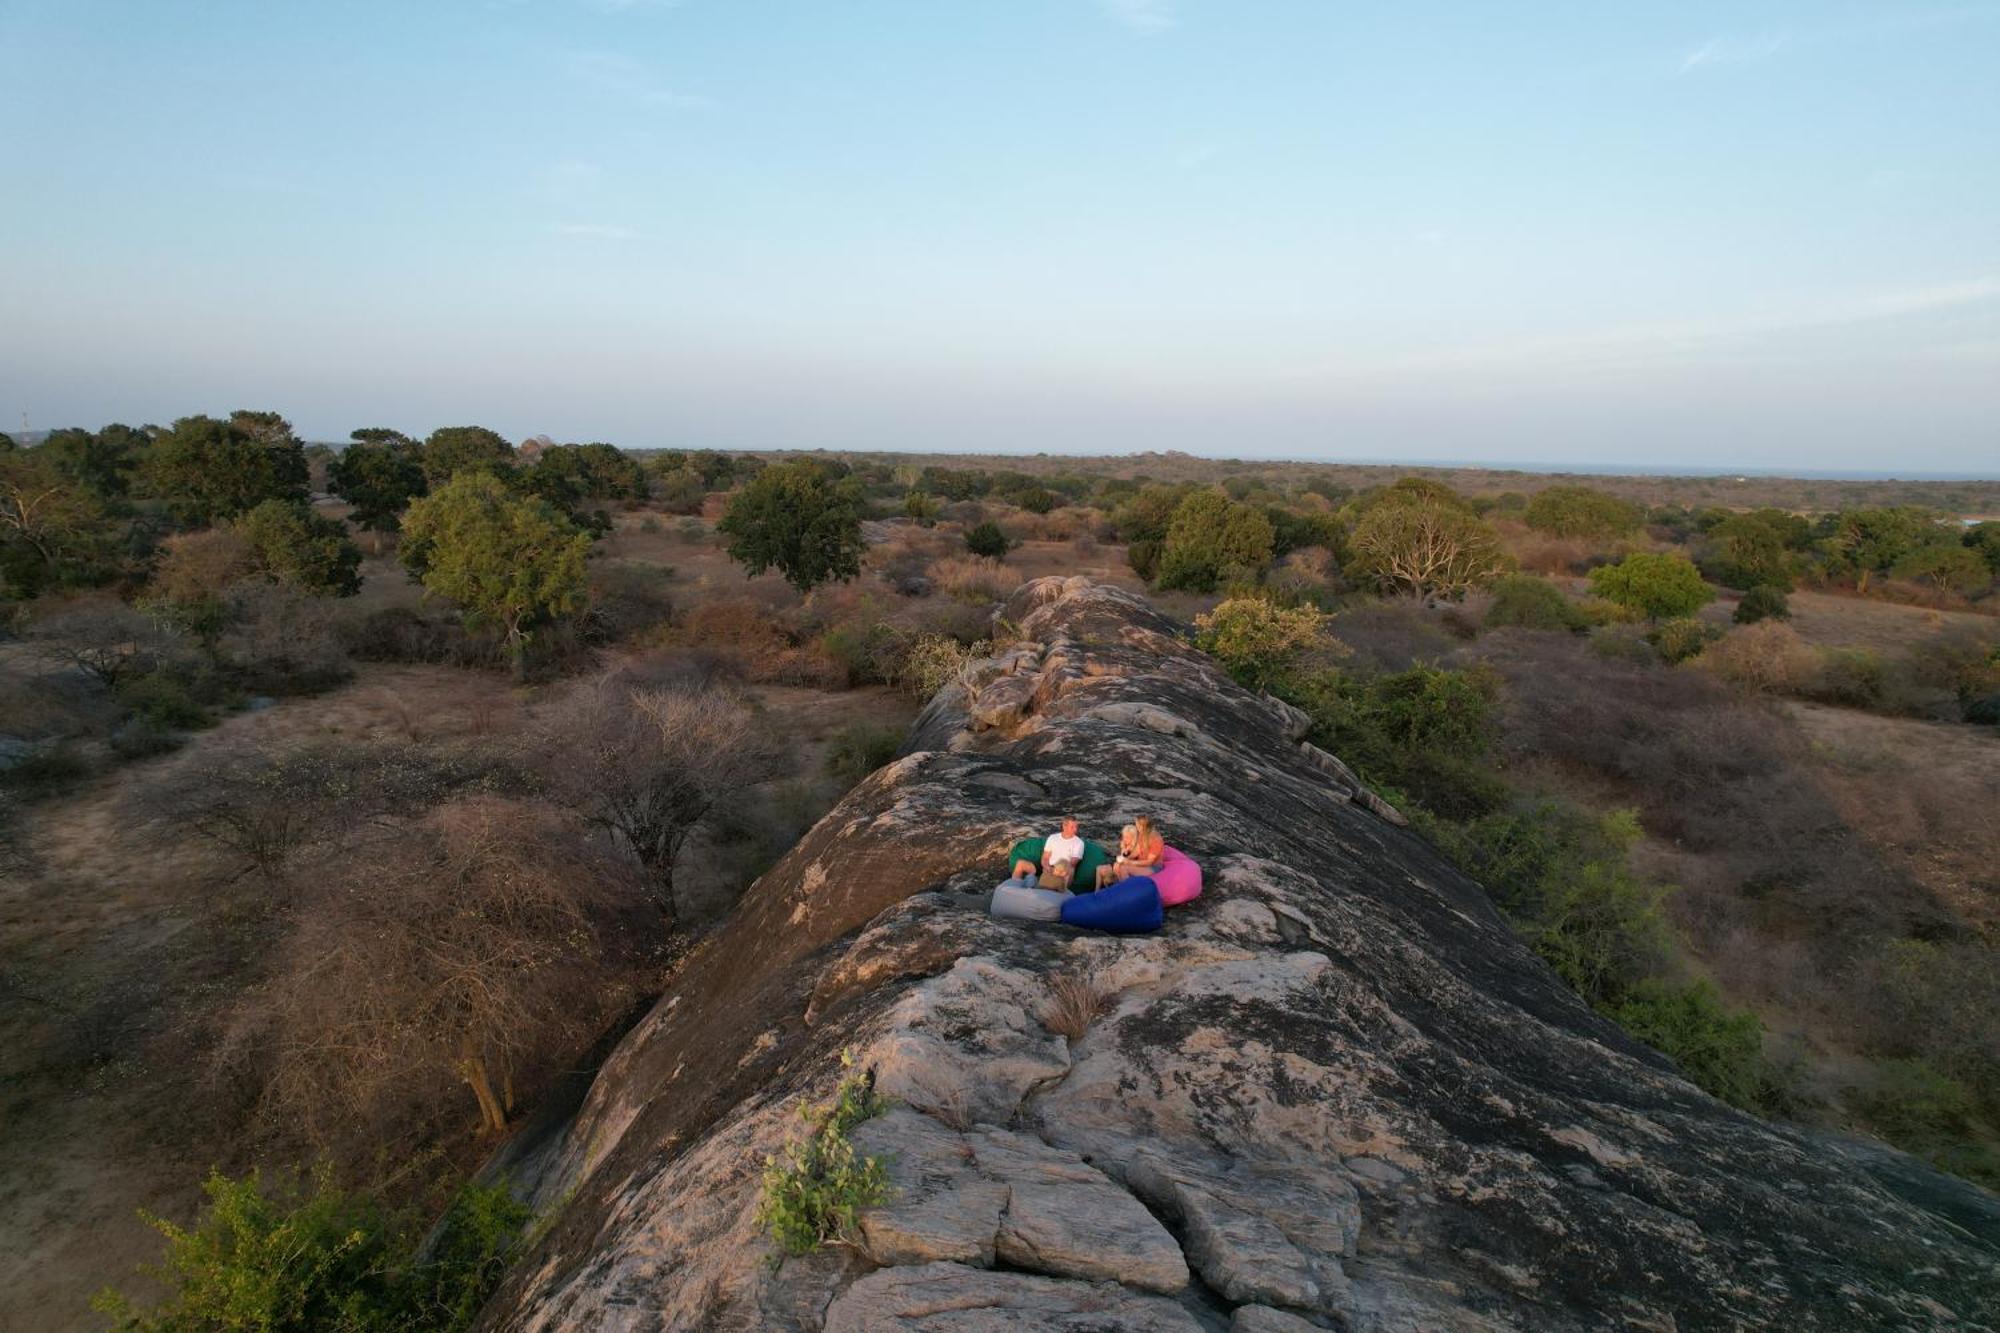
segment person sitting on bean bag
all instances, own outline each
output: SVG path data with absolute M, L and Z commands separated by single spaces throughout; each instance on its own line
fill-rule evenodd
M 1102 888 L 1133 877 L 1149 877 L 1160 869 L 1164 861 L 1164 840 L 1150 816 L 1140 815 L 1122 831 L 1119 854 L 1113 864 L 1099 868 L 1096 887 Z
M 1061 822 L 1061 832 L 1045 838 L 1039 864 L 1023 859 L 1013 865 L 1013 879 L 1029 886 L 1065 890 L 1069 888 L 1077 867 L 1085 855 L 1085 843 L 1078 831 L 1078 821 L 1073 817 L 1065 817 Z

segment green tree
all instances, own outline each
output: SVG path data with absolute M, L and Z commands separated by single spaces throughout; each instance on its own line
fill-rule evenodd
M 419 461 L 428 482 L 435 487 L 462 471 L 481 471 L 504 475 L 514 466 L 516 455 L 513 446 L 498 433 L 480 426 L 453 426 L 436 429 L 424 442 L 419 453 Z
M 1864 592 L 1871 577 L 1890 571 L 1897 563 L 1921 547 L 1938 542 L 1942 531 L 1937 515 L 1927 509 L 1906 507 L 1843 510 L 1821 522 L 1819 548 L 1826 571 L 1836 577 L 1851 578 Z
M 1992 581 L 1992 573 L 1980 553 L 1963 545 L 1934 544 L 1918 548 L 1897 561 L 1891 571 L 1895 577 L 1927 583 L 1937 591 L 1969 595 L 1980 591 Z
M 349 539 L 343 524 L 314 513 L 303 503 L 269 499 L 236 520 L 232 526 L 247 542 L 258 570 L 270 578 L 315 595 L 350 596 L 359 591 L 360 552 Z
M 1732 515 L 1709 530 L 1701 563 L 1703 571 L 1725 586 L 1742 590 L 1766 585 L 1789 591 L 1793 582 L 1793 561 L 1788 545 L 1792 517 L 1775 510 L 1761 510 L 1750 514 Z M 1802 534 L 1803 520 L 1795 520 Z
M 587 502 L 642 498 L 647 490 L 646 474 L 640 464 L 612 445 L 603 442 L 578 445 L 551 445 L 541 450 L 533 464 L 518 475 L 523 489 L 562 507 L 574 509 Z
M 1691 561 L 1678 554 L 1635 552 L 1617 563 L 1592 570 L 1589 576 L 1593 591 L 1599 597 L 1655 620 L 1690 617 L 1716 595 Z
M 774 567 L 802 594 L 824 583 L 858 577 L 865 545 L 860 529 L 864 500 L 860 484 L 849 478 L 835 479 L 815 460 L 798 460 L 769 467 L 734 494 L 716 529 L 727 538 L 726 552 L 754 576 Z
M 33 597 L 49 586 L 98 583 L 116 572 L 112 557 L 112 530 L 99 500 L 88 489 L 66 476 L 37 449 L 0 452 L 0 587 L 15 596 Z
M 113 424 L 96 433 L 74 428 L 52 432 L 38 450 L 57 472 L 80 485 L 106 506 L 117 506 L 129 492 L 132 478 L 152 440 L 147 435 L 128 426 Z
M 417 459 L 415 442 L 391 430 L 364 429 L 353 432 L 353 442 L 329 464 L 330 489 L 352 506 L 352 520 L 365 530 L 380 533 L 396 531 L 408 503 L 427 492 L 425 475 Z
M 1183 499 L 1176 508 L 1159 555 L 1158 578 L 1161 588 L 1210 593 L 1231 574 L 1257 575 L 1271 562 L 1274 538 L 1270 520 L 1257 508 L 1234 502 L 1217 490 L 1199 490 Z
M 1485 622 L 1490 627 L 1517 627 L 1550 631 L 1579 632 L 1588 627 L 1584 615 L 1556 585 L 1547 579 L 1533 574 L 1518 573 L 1504 576 L 1495 583 Z
M 1186 497 L 1201 488 L 1192 486 L 1147 485 L 1139 489 L 1120 504 L 1112 518 L 1121 540 L 1129 544 L 1150 543 L 1157 545 L 1164 542 L 1176 510 Z
M 241 514 L 268 499 L 305 500 L 309 470 L 301 445 L 277 414 L 238 412 L 226 421 L 200 415 L 179 419 L 153 446 L 144 464 L 147 482 L 177 522 L 191 527 L 211 524 Z
M 1461 503 L 1450 503 L 1412 487 L 1405 499 L 1379 500 L 1365 508 L 1348 541 L 1351 557 L 1346 569 L 1354 578 L 1373 583 L 1378 589 L 1421 597 L 1462 597 L 1467 591 L 1490 583 L 1510 565 L 1494 531 Z
M 1785 589 L 1769 585 L 1759 585 L 1749 589 L 1744 593 L 1732 615 L 1732 620 L 1738 624 L 1750 624 L 1765 620 L 1790 620 L 1791 613 Z
M 904 516 L 913 520 L 920 526 L 927 528 L 934 526 L 942 506 L 935 497 L 918 490 L 910 490 L 905 493 L 902 506 Z
M 410 505 L 403 522 L 400 557 L 430 592 L 460 605 L 470 623 L 502 627 L 517 676 L 525 674 L 525 651 L 532 628 L 582 607 L 586 594 L 585 560 L 592 539 L 545 501 L 512 493 L 496 476 L 477 470 L 460 475 Z
M 1638 529 L 1645 514 L 1639 506 L 1594 488 L 1571 486 L 1553 486 L 1535 493 L 1526 506 L 1524 520 L 1529 527 L 1558 536 L 1603 539 L 1627 536 Z
M 1968 527 L 1963 537 L 1963 544 L 1980 555 L 1996 577 L 2000 577 L 2000 521 L 1985 521 Z

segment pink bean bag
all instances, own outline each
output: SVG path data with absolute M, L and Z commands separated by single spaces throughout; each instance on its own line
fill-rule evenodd
M 1200 865 L 1172 846 L 1164 846 L 1162 868 L 1151 877 L 1157 886 L 1162 904 L 1168 907 L 1183 905 L 1199 897 L 1202 891 L 1202 873 Z

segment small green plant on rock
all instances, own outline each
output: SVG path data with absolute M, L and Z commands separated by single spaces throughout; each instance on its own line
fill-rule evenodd
M 842 1053 L 842 1064 L 851 1071 L 841 1079 L 832 1103 L 800 1108 L 808 1132 L 787 1142 L 780 1154 L 767 1157 L 757 1217 L 784 1254 L 809 1254 L 830 1243 L 848 1243 L 856 1233 L 860 1211 L 884 1202 L 888 1189 L 886 1170 L 880 1159 L 859 1154 L 848 1136 L 854 1127 L 887 1109 L 885 1101 L 875 1093 L 873 1071 L 854 1071 L 852 1051 Z

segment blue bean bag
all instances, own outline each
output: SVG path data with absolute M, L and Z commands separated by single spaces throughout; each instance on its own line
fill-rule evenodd
M 1074 896 L 1061 904 L 1061 919 L 1065 924 L 1117 934 L 1140 934 L 1158 930 L 1164 922 L 1164 911 L 1158 887 L 1150 877 L 1132 877 L 1093 893 Z

